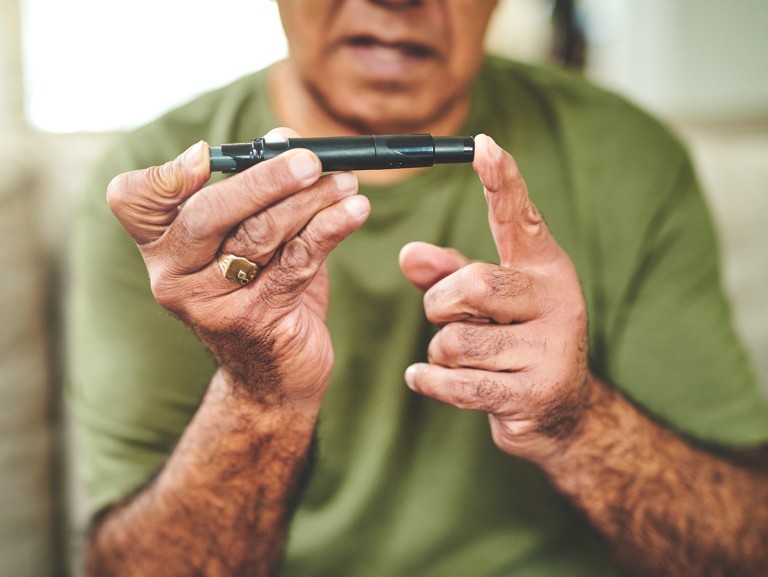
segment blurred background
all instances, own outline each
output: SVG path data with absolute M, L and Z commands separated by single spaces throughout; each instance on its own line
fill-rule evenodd
M 0 295 L 0 577 L 42 577 L 78 575 L 76 559 L 84 525 L 82 498 L 68 464 L 67 416 L 61 405 L 61 297 L 67 286 L 64 260 L 72 202 L 94 161 L 115 136 L 200 93 L 282 57 L 286 51 L 275 3 L 265 0 L 225 0 L 215 3 L 184 0 L 133 0 L 124 4 L 89 0 L 0 0 Z M 733 299 L 737 326 L 747 343 L 764 390 L 768 393 L 768 126 L 768 2 L 762 0 L 501 0 L 488 41 L 489 50 L 527 61 L 569 67 L 608 88 L 621 93 L 665 120 L 690 147 L 721 234 L 726 286 Z

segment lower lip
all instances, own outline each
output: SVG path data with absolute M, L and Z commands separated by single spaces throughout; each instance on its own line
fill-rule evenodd
M 375 44 L 366 45 L 354 44 L 348 44 L 348 48 L 354 59 L 360 68 L 365 74 L 379 79 L 394 80 L 401 80 L 405 77 L 416 73 L 432 59 L 426 55 L 417 55 L 396 48 Z

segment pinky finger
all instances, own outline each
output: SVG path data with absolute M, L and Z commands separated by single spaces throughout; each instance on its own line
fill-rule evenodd
M 512 388 L 515 384 L 510 373 L 500 373 L 476 369 L 460 368 L 448 368 L 440 365 L 424 363 L 417 363 L 407 368 L 405 375 L 406 382 L 413 391 L 430 398 L 463 409 L 495 414 L 506 413 L 511 409 L 515 400 Z

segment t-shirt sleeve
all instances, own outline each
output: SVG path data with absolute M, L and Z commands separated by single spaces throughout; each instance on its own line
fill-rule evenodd
M 670 170 L 660 172 L 664 178 L 656 181 L 658 203 L 640 222 L 639 244 L 620 258 L 631 257 L 632 266 L 617 262 L 615 255 L 605 259 L 613 264 L 613 270 L 621 270 L 615 281 L 622 290 L 616 291 L 604 346 L 607 352 L 603 369 L 619 387 L 656 417 L 682 432 L 702 440 L 729 445 L 757 445 L 768 441 L 768 408 L 739 337 L 734 329 L 731 310 L 722 282 L 719 251 L 715 228 L 688 157 L 679 146 L 670 146 L 668 157 Z M 637 224 L 625 221 L 627 229 L 637 231 Z M 621 230 L 614 225 L 614 235 L 621 236 Z
M 589 309 L 590 349 L 593 370 L 628 395 L 648 413 L 682 433 L 701 440 L 732 445 L 756 445 L 768 441 L 768 408 L 732 319 L 732 312 L 722 280 L 717 234 L 688 153 L 671 131 L 628 101 L 562 73 L 537 68 L 528 109 L 546 119 L 537 126 L 531 121 L 525 133 L 532 146 L 550 136 L 553 153 L 540 145 L 527 161 L 534 173 L 529 184 L 558 241 L 572 257 L 580 275 Z M 557 195 L 559 181 L 550 175 L 559 173 L 565 193 Z M 538 154 L 551 163 L 549 170 L 535 158 Z
M 191 417 L 212 374 L 214 365 L 209 353 L 182 324 L 156 304 L 151 294 L 146 268 L 136 246 L 108 209 L 105 194 L 109 180 L 117 174 L 135 166 L 130 155 L 116 149 L 109 162 L 94 175 L 77 208 L 72 238 L 68 316 L 68 373 L 67 394 L 72 413 L 77 442 L 76 461 L 89 498 L 91 511 L 96 511 L 138 489 L 159 469 Z

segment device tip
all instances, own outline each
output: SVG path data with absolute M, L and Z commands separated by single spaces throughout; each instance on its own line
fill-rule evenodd
M 461 163 L 472 162 L 474 159 L 474 138 L 470 136 L 453 136 L 449 137 L 434 137 L 435 155 L 435 163 Z

